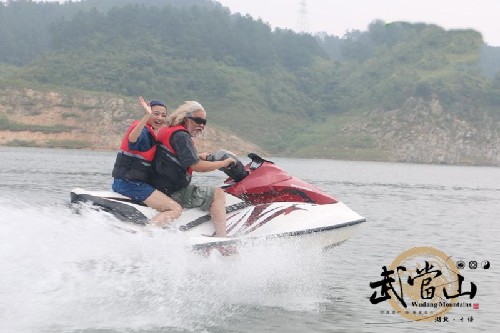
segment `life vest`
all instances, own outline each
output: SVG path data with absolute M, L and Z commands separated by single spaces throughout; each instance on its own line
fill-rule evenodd
M 131 132 L 137 125 L 141 121 L 136 120 L 129 128 L 122 141 L 121 148 L 120 146 L 121 151 L 117 155 L 116 161 L 113 169 L 112 176 L 116 178 L 121 178 L 125 179 L 145 182 L 149 182 L 151 177 L 151 164 L 155 155 L 156 147 L 155 143 L 148 151 L 140 151 L 129 149 L 129 136 Z M 145 125 L 152 139 L 152 143 L 156 141 L 156 135 L 151 125 L 147 124 Z
M 180 164 L 177 154 L 170 141 L 172 137 L 176 132 L 183 131 L 188 133 L 187 129 L 181 125 L 161 129 L 157 137 L 157 148 L 153 164 L 153 173 L 151 181 L 151 184 L 157 189 L 168 195 L 169 195 L 185 187 L 190 183 L 192 174 L 192 168 L 183 168 Z

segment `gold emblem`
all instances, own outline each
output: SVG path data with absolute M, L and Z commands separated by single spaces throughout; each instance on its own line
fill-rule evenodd
M 433 321 L 435 317 L 442 316 L 446 314 L 453 306 L 452 305 L 458 299 L 449 297 L 459 289 L 458 272 L 456 265 L 450 257 L 441 251 L 431 247 L 415 247 L 400 254 L 390 265 L 389 270 L 394 272 L 393 279 L 393 288 L 390 292 L 392 297 L 388 300 L 393 309 L 404 318 L 415 321 Z

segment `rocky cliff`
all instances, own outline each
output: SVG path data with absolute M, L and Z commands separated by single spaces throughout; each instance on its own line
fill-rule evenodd
M 141 117 L 143 112 L 137 100 L 132 98 L 124 98 L 106 94 L 74 92 L 63 93 L 52 91 L 45 91 L 22 88 L 0 88 L 0 145 L 81 148 L 109 150 L 117 150 L 124 134 L 131 122 Z M 199 151 L 214 151 L 222 148 L 232 151 L 237 154 L 245 154 L 249 152 L 265 153 L 264 150 L 251 143 L 243 141 L 236 135 L 217 128 L 210 124 L 206 129 L 202 139 L 196 142 Z
M 443 164 L 484 165 L 500 166 L 500 118 L 498 114 L 481 110 L 476 110 L 472 113 L 465 110 L 451 109 L 444 109 L 435 96 L 431 101 L 426 101 L 416 98 L 409 98 L 401 109 L 391 110 L 374 110 L 364 115 L 359 121 L 349 124 L 342 129 L 344 133 L 359 133 L 370 138 L 375 144 L 374 148 L 384 154 L 385 160 L 403 162 Z
M 478 110 L 473 111 L 442 108 L 438 97 L 428 101 L 412 97 L 398 110 L 374 110 L 349 116 L 340 128 L 324 136 L 333 158 L 376 160 L 421 163 L 500 166 L 500 114 Z M 136 99 L 94 92 L 64 92 L 46 91 L 23 88 L 0 88 L 0 145 L 80 148 L 117 150 L 124 134 L 130 123 L 142 115 L 142 111 Z M 210 124 L 201 140 L 196 142 L 199 151 L 213 151 L 224 148 L 241 155 L 251 152 L 266 154 L 264 150 L 254 144 L 244 141 L 234 134 L 220 129 Z M 319 141 L 303 148 L 306 153 L 295 154 L 306 157 L 324 156 L 325 142 Z M 340 122 L 341 115 L 335 117 L 332 122 Z

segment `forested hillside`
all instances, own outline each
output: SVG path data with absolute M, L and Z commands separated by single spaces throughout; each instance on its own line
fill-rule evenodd
M 271 29 L 268 24 L 250 17 L 231 13 L 217 2 L 206 0 L 123 0 L 92 0 L 64 3 L 37 3 L 23 0 L 0 4 L 0 87 L 16 86 L 64 91 L 65 87 L 130 96 L 140 95 L 166 100 L 171 109 L 185 100 L 198 100 L 207 108 L 210 121 L 277 154 L 305 156 L 419 161 L 395 153 L 398 146 L 384 142 L 382 134 L 395 128 L 406 133 L 412 127 L 420 132 L 404 140 L 424 140 L 436 132 L 431 130 L 423 138 L 421 122 L 432 122 L 436 128 L 445 127 L 447 136 L 460 136 L 460 127 L 450 130 L 450 120 L 465 121 L 479 131 L 485 118 L 491 126 L 492 147 L 499 136 L 498 123 L 500 116 L 500 49 L 484 45 L 480 34 L 474 30 L 447 31 L 435 25 L 373 22 L 366 31 L 352 31 L 345 36 L 297 34 L 289 30 Z M 395 114 L 413 115 L 416 121 L 403 127 L 386 121 Z M 481 162 L 481 156 L 467 157 L 472 163 L 500 163 L 500 156 L 493 154 L 489 161 Z M 481 145 L 482 135 L 461 144 L 464 151 L 468 151 L 468 145 Z M 464 163 L 460 159 L 439 157 L 438 162 Z M 366 120 L 372 118 L 371 131 L 359 130 Z M 433 118 L 417 117 L 422 112 L 438 115 Z M 449 137 L 435 144 L 454 144 Z M 390 140 L 403 140 L 395 133 Z M 433 114 L 437 102 L 441 111 Z

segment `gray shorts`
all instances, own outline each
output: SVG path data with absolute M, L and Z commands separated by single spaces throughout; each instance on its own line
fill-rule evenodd
M 170 197 L 177 202 L 184 208 L 199 208 L 205 211 L 208 211 L 212 203 L 214 198 L 215 188 L 208 186 L 200 186 L 189 184 L 188 186 L 178 191 L 173 193 Z

